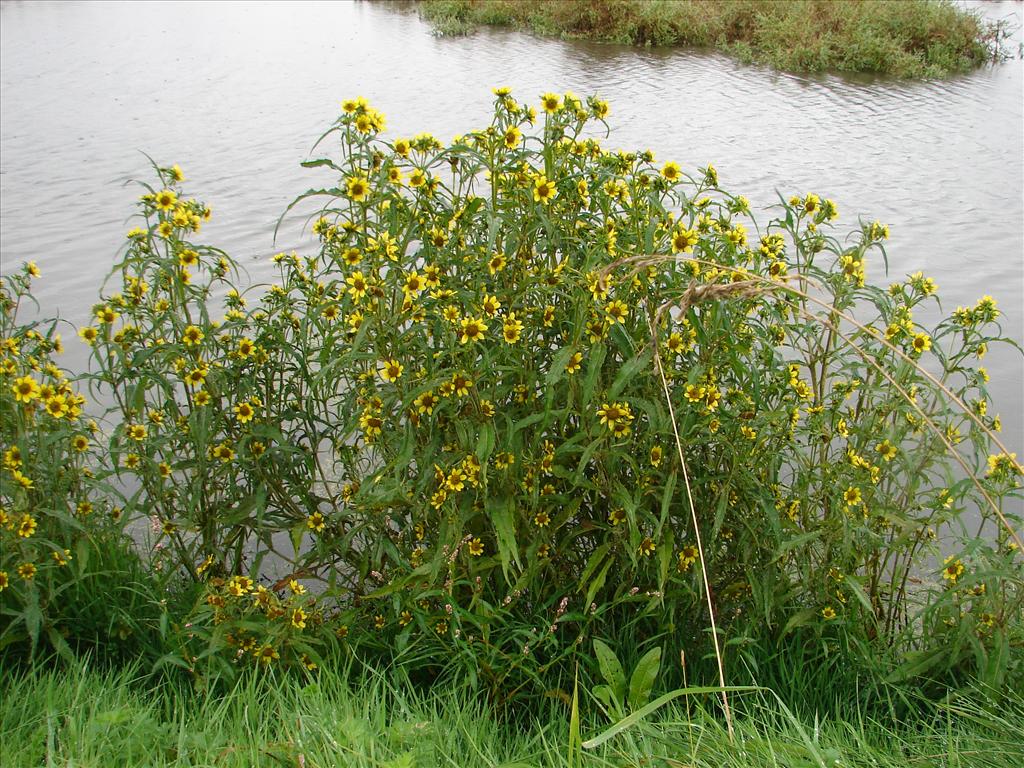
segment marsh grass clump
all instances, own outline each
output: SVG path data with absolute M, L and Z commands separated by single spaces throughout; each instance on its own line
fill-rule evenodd
M 527 29 L 539 35 L 596 40 L 629 45 L 690 46 L 721 49 L 743 61 L 765 63 L 778 69 L 803 72 L 837 71 L 878 73 L 910 78 L 941 77 L 970 70 L 1007 54 L 1002 43 L 1006 31 L 1001 25 L 985 23 L 974 13 L 942 0 L 905 0 L 897 3 L 878 0 L 734 0 L 728 3 L 705 0 L 597 0 L 585 3 L 564 0 L 427 0 L 420 5 L 422 15 L 443 35 L 466 35 L 478 25 L 506 25 Z
M 314 670 L 343 654 L 405 665 L 420 682 L 450 674 L 470 681 L 497 703 L 569 697 L 577 663 L 593 674 L 600 640 L 629 668 L 643 668 L 644 688 L 681 683 L 681 667 L 642 660 L 718 657 L 718 678 L 699 660 L 690 678 L 732 682 L 797 645 L 808 669 L 953 684 L 977 675 L 996 687 L 1021 671 L 1020 465 L 999 441 L 979 360 L 1001 337 L 997 304 L 988 296 L 926 329 L 914 313 L 937 300 L 935 282 L 918 272 L 881 289 L 867 279 L 884 268 L 887 226 L 869 221 L 837 235 L 838 205 L 812 191 L 779 200 L 767 224 L 758 226 L 744 197 L 723 190 L 716 171 L 601 146 L 610 106 L 599 98 L 545 92 L 532 108 L 498 87 L 491 124 L 444 144 L 430 134 L 383 139 L 384 116 L 361 98 L 345 100 L 338 118 L 317 143 L 331 151 L 309 162 L 334 178 L 291 204 L 308 210 L 316 242 L 304 252 L 273 255 L 278 275 L 273 285 L 242 286 L 230 256 L 198 237 L 211 208 L 186 194 L 179 169 L 155 166 L 121 259 L 80 336 L 93 352 L 87 384 L 115 406 L 90 438 L 103 488 L 119 492 L 123 520 L 149 520 L 156 544 L 146 558 L 165 595 L 159 631 L 170 649 L 159 659 L 201 677 L 285 666 Z M 33 457 L 55 429 L 70 446 L 75 432 L 50 404 L 69 383 L 33 398 L 18 388 L 40 362 L 5 303 L 3 448 Z M 35 469 L 27 486 L 9 461 L 2 475 L 5 574 L 23 561 L 18 520 L 31 513 L 63 536 L 94 524 L 46 504 L 74 504 L 80 493 L 64 476 Z M 60 595 L 40 580 L 22 579 L 1 594 L 8 616 Z

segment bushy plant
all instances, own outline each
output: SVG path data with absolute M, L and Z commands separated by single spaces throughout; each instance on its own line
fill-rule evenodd
M 606 151 L 597 136 L 610 109 L 601 99 L 544 93 L 538 113 L 497 88 L 492 123 L 444 145 L 429 134 L 383 141 L 384 117 L 362 99 L 346 100 L 337 121 L 323 137 L 339 154 L 307 162 L 337 174 L 334 186 L 307 192 L 292 205 L 325 199 L 312 218 L 318 245 L 307 254 L 276 254 L 279 282 L 242 291 L 229 255 L 196 239 L 209 207 L 185 197 L 179 168 L 157 168 L 159 184 L 146 190 L 118 272 L 119 293 L 103 297 L 82 337 L 93 346 L 94 384 L 117 404 L 108 453 L 123 483 L 136 489 L 126 505 L 130 516 L 151 515 L 160 533 L 154 564 L 194 582 L 202 592 L 182 629 L 184 664 L 223 656 L 256 664 L 316 664 L 332 637 L 349 646 L 403 656 L 429 673 L 457 669 L 479 679 L 497 700 L 558 687 L 577 658 L 591 664 L 592 638 L 611 639 L 629 664 L 655 647 L 696 658 L 707 651 L 711 612 L 734 654 L 808 632 L 826 654 L 851 646 L 864 658 L 915 650 L 905 675 L 971 672 L 999 681 L 1020 638 L 1019 463 L 993 440 L 999 418 L 987 413 L 986 372 L 976 362 L 1000 336 L 996 303 L 987 297 L 927 330 L 914 321 L 914 310 L 935 299 L 935 283 L 919 273 L 882 290 L 865 279 L 884 256 L 885 225 L 864 223 L 842 238 L 832 235 L 837 205 L 812 193 L 780 201 L 767 227 L 758 228 L 746 199 L 721 190 L 716 170 L 655 161 L 651 152 Z M 982 533 L 964 529 L 970 515 L 980 515 Z

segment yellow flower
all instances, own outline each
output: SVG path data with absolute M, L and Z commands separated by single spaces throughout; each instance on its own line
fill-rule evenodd
M 483 555 L 484 551 L 484 546 L 482 540 L 478 538 L 473 538 L 468 547 L 470 555 L 474 557 L 479 557 Z
M 184 249 L 179 254 L 179 266 L 183 268 L 195 267 L 199 262 L 199 255 L 195 250 L 189 249 Z
M 860 504 L 862 501 L 862 495 L 860 489 L 852 486 L 849 486 L 842 496 L 847 507 L 851 507 Z
M 19 537 L 23 538 L 27 538 L 31 537 L 37 528 L 37 522 L 30 514 L 24 514 L 20 520 L 17 532 Z
M 959 578 L 964 572 L 964 567 L 961 561 L 954 558 L 952 555 L 945 558 L 942 574 L 943 578 L 947 580 L 951 586 L 955 584 Z
M 931 349 L 932 343 L 930 336 L 924 333 L 918 333 L 913 336 L 912 344 L 913 351 L 918 355 Z
M 6 589 L 9 585 L 9 577 L 7 571 L 0 571 L 0 592 Z
M 270 644 L 265 644 L 255 651 L 254 655 L 259 663 L 264 667 L 268 666 L 276 660 L 280 658 L 279 652 Z
M 383 421 L 380 416 L 370 411 L 364 411 L 360 417 L 360 427 L 369 440 L 382 434 Z
M 700 402 L 705 398 L 706 392 L 705 387 L 694 384 L 688 384 L 684 391 L 684 396 L 686 400 L 692 403 Z
M 660 171 L 663 178 L 670 182 L 675 182 L 679 180 L 681 175 L 681 170 L 678 164 L 674 162 L 667 162 Z
M 14 468 L 11 473 L 13 478 L 18 485 L 25 489 L 30 489 L 34 487 L 33 481 L 19 470 Z
M 503 144 L 508 149 L 514 149 L 519 145 L 521 138 L 521 132 L 517 127 L 513 126 L 506 130 L 503 136 Z
M 536 513 L 534 517 L 534 524 L 541 528 L 546 527 L 550 524 L 551 520 L 550 516 L 547 512 L 542 510 Z
M 236 415 L 237 421 L 241 424 L 249 423 L 253 418 L 255 414 L 255 410 L 250 402 L 241 402 L 233 408 L 233 411 Z
M 987 460 L 987 470 L 986 477 L 998 480 L 1008 478 L 1021 473 L 1021 467 L 1016 461 L 1016 453 L 1003 453 L 990 455 Z
M 306 628 L 306 620 L 308 617 L 305 611 L 301 608 L 296 607 L 291 613 L 290 622 L 293 627 L 300 630 Z
M 611 321 L 612 325 L 616 323 L 624 324 L 629 312 L 628 308 L 625 303 L 620 300 L 615 300 L 606 305 L 606 312 Z
M 654 467 L 658 467 L 662 461 L 663 453 L 663 449 L 657 445 L 650 448 L 649 459 L 650 464 Z
M 126 435 L 131 439 L 138 441 L 144 440 L 147 435 L 147 429 L 144 425 L 138 424 L 128 424 L 125 429 Z
M 80 329 L 78 332 L 79 337 L 87 344 L 91 346 L 95 341 L 98 336 L 98 332 L 96 328 L 89 326 L 87 326 Z
M 698 241 L 699 237 L 697 231 L 693 229 L 687 229 L 679 226 L 673 233 L 671 241 L 673 255 L 680 252 L 687 253 L 692 252 L 694 246 Z
M 12 386 L 12 390 L 15 396 L 16 401 L 28 404 L 39 396 L 40 389 L 38 383 L 28 375 L 15 380 Z
M 213 447 L 211 452 L 213 457 L 221 460 L 221 462 L 225 464 L 230 462 L 234 459 L 235 453 L 228 443 L 223 442 Z
M 451 388 L 453 393 L 461 397 L 467 396 L 469 393 L 469 388 L 473 386 L 473 381 L 466 376 L 460 373 L 458 373 L 453 375 L 451 382 Z
M 205 337 L 203 332 L 196 325 L 188 325 L 183 333 L 182 340 L 186 346 L 194 346 L 199 344 Z
M 415 270 L 408 274 L 403 285 L 403 293 L 407 296 L 415 296 L 422 292 L 425 286 L 425 279 Z
M 308 516 L 306 522 L 307 528 L 316 532 L 322 532 L 325 527 L 325 520 L 323 514 L 319 512 L 315 512 Z
M 117 320 L 120 315 L 109 306 L 106 305 L 99 308 L 96 312 L 96 317 L 99 322 L 105 324 L 111 324 Z
M 678 569 L 683 572 L 687 571 L 690 567 L 697 559 L 699 554 L 697 548 L 693 545 L 684 545 L 681 550 L 678 557 Z
M 17 572 L 22 579 L 26 581 L 31 581 L 37 573 L 37 569 L 35 565 L 29 561 L 18 566 Z
M 565 369 L 567 374 L 572 375 L 580 370 L 583 357 L 582 353 L 576 351 L 569 359 L 566 364 Z
M 418 413 L 422 414 L 425 413 L 429 415 L 432 414 L 434 407 L 439 403 L 432 390 L 428 391 L 421 394 L 412 402 L 416 408 Z
M 45 401 L 45 410 L 51 417 L 59 419 L 65 417 L 71 411 L 66 397 L 60 394 L 56 394 Z
M 546 113 L 551 114 L 556 113 L 561 105 L 560 95 L 548 92 L 541 96 L 541 106 Z
M 378 364 L 378 375 L 383 381 L 391 383 L 396 382 L 401 376 L 405 367 L 395 359 L 391 358 L 383 361 Z
M 22 465 L 22 461 L 20 448 L 17 446 L 13 446 L 4 452 L 3 461 L 3 465 L 7 468 L 17 468 Z
M 38 267 L 34 261 L 29 261 L 26 265 L 26 271 L 31 277 L 36 278 L 40 277 L 41 273 Z
M 488 327 L 481 319 L 465 318 L 461 320 L 462 333 L 461 331 L 460 343 L 464 344 L 471 341 L 475 342 L 483 339 Z
M 895 458 L 898 452 L 897 448 L 888 440 L 884 440 L 884 441 L 876 445 L 876 451 L 880 454 L 884 461 L 890 461 Z
M 52 551 L 51 555 L 55 563 L 59 566 L 66 566 L 72 558 L 71 553 L 69 549 L 64 549 L 60 550 Z
M 503 335 L 505 342 L 511 345 L 519 341 L 522 330 L 524 326 L 523 322 L 516 317 L 515 313 L 510 313 L 504 322 L 503 329 Z
M 349 286 L 347 290 L 351 294 L 354 301 L 358 303 L 366 295 L 369 285 L 366 279 L 361 271 L 356 271 L 351 276 L 346 279 L 346 284 Z
M 495 253 L 488 261 L 489 274 L 493 275 L 503 270 L 506 265 L 506 260 L 504 255 L 500 253 Z
M 171 190 L 166 189 L 154 195 L 154 205 L 158 210 L 166 212 L 171 211 L 175 206 L 177 202 L 177 194 Z
M 250 357 L 256 350 L 256 344 L 250 339 L 244 337 L 239 340 L 236 348 L 236 352 L 238 356 L 244 359 Z
M 539 174 L 534 179 L 533 197 L 534 201 L 546 205 L 557 195 L 557 189 L 554 182 L 548 180 L 544 174 Z
M 655 552 L 656 546 L 653 540 L 649 537 L 645 537 L 639 546 L 639 553 L 641 556 L 648 557 Z
M 366 199 L 369 192 L 369 184 L 367 178 L 362 175 L 356 175 L 348 178 L 346 182 L 346 192 L 348 197 L 356 202 L 361 202 Z
M 458 492 L 464 490 L 466 477 L 461 468 L 457 467 L 451 470 L 447 475 L 445 481 L 445 487 L 447 491 Z
M 87 437 L 83 435 L 76 435 L 71 442 L 73 448 L 78 452 L 83 452 L 87 450 L 89 446 L 89 441 Z
M 629 426 L 634 418 L 631 412 L 630 406 L 626 403 L 615 402 L 611 404 L 605 403 L 597 410 L 597 414 L 600 418 L 600 423 L 605 425 L 618 436 L 623 436 L 629 432 Z
M 827 621 L 835 619 L 837 615 L 835 610 L 830 606 L 826 606 L 828 607 L 823 608 L 821 612 L 822 617 Z

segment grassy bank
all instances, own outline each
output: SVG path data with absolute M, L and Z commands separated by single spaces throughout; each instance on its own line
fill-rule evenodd
M 909 78 L 940 77 L 970 70 L 999 55 L 999 30 L 946 0 L 788 0 L 784 2 L 749 0 L 718 2 L 711 0 L 593 0 L 584 3 L 573 0 L 423 0 L 421 12 L 441 34 L 465 34 L 479 24 L 508 25 L 541 35 L 638 45 L 715 47 L 748 62 L 765 63 L 782 70 L 870 72 Z
M 338 765 L 397 768 L 424 766 L 553 766 L 594 765 L 721 766 L 740 759 L 743 766 L 793 766 L 1020 765 L 1024 755 L 1024 700 L 1017 695 L 998 709 L 980 699 L 964 698 L 942 705 L 924 705 L 918 718 L 898 726 L 857 718 L 800 723 L 756 694 L 742 702 L 733 745 L 722 723 L 700 708 L 700 701 L 666 707 L 651 718 L 593 750 L 570 750 L 569 719 L 561 704 L 553 704 L 528 724 L 499 724 L 470 691 L 450 690 L 421 694 L 402 683 L 378 679 L 351 686 L 338 674 L 323 672 L 305 685 L 294 678 L 243 678 L 224 696 L 205 696 L 167 684 L 153 686 L 131 669 L 101 673 L 78 666 L 66 671 L 7 672 L 0 679 L 0 725 L 3 765 L 294 766 Z M 583 739 L 599 733 L 606 723 L 582 724 Z

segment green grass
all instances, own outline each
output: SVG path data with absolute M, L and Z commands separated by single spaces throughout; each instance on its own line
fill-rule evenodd
M 94 671 L 79 665 L 66 670 L 3 671 L 0 675 L 0 764 L 7 766 L 52 765 L 241 766 L 345 766 L 383 768 L 503 766 L 751 766 L 1019 766 L 1024 760 L 1024 698 L 1018 693 L 996 706 L 973 694 L 941 704 L 921 703 L 916 717 L 900 725 L 869 720 L 853 713 L 844 720 L 797 721 L 780 706 L 755 693 L 739 700 L 735 744 L 731 744 L 723 722 L 702 707 L 712 700 L 680 700 L 592 751 L 570 754 L 568 709 L 558 701 L 524 722 L 499 722 L 471 691 L 455 688 L 422 693 L 401 682 L 371 675 L 350 686 L 341 672 L 323 672 L 307 683 L 293 678 L 244 678 L 222 695 L 206 695 L 140 676 L 137 670 Z M 583 716 L 582 739 L 591 738 L 608 725 Z
M 1005 36 L 1005 25 L 991 24 L 946 0 L 729 0 L 587 0 L 422 0 L 420 11 L 440 35 L 466 34 L 478 25 L 507 25 L 545 35 L 636 45 L 713 47 L 727 52 L 746 62 L 765 63 L 781 70 L 870 72 L 908 78 L 941 77 L 970 70 L 1005 54 L 1001 38 Z

